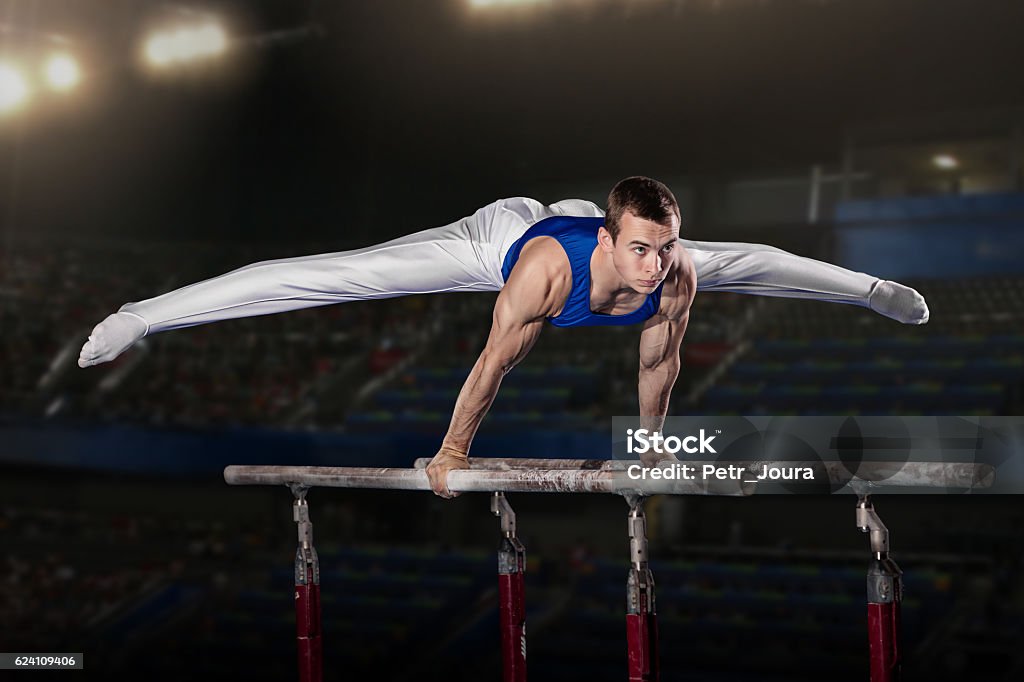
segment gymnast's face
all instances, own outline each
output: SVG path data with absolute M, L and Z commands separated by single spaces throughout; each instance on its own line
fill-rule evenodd
M 621 217 L 618 237 L 613 242 L 610 234 L 603 227 L 599 238 L 602 248 L 611 254 L 614 267 L 627 285 L 638 293 L 650 294 L 661 284 L 675 261 L 679 234 L 679 219 L 673 215 L 669 224 L 665 225 L 640 218 L 626 210 Z

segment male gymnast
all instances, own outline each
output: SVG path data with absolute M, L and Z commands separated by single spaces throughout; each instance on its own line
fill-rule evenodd
M 456 496 L 445 485 L 449 470 L 469 467 L 468 452 L 479 425 L 496 396 L 502 378 L 527 355 L 537 339 L 545 320 L 558 327 L 644 324 L 640 339 L 639 408 L 650 428 L 660 431 L 680 368 L 679 351 L 696 291 L 725 291 L 860 305 L 905 324 L 924 324 L 930 315 L 924 298 L 912 288 L 763 245 L 689 241 L 679 237 L 681 218 L 678 203 L 668 187 L 655 180 L 640 176 L 623 179 L 610 192 L 606 213 L 591 202 L 569 199 L 547 206 L 523 196 L 497 201 L 456 222 L 357 250 L 259 262 L 143 301 L 126 304 L 95 327 L 81 351 L 78 365 L 85 367 L 113 360 L 138 340 L 152 333 L 217 321 L 351 301 L 453 291 L 498 291 L 489 338 L 457 398 L 447 435 L 426 470 L 434 493 L 447 499 Z

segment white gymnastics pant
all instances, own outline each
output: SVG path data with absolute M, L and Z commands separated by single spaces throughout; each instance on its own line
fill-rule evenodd
M 603 211 L 593 203 L 570 199 L 548 206 L 522 196 L 495 202 L 452 224 L 419 232 L 373 246 L 355 250 L 259 262 L 144 301 L 126 304 L 119 310 L 140 317 L 147 325 L 146 334 L 229 319 L 275 313 L 343 302 L 389 298 L 403 295 L 463 291 L 497 291 L 503 287 L 501 268 L 506 251 L 532 224 L 552 215 L 603 217 Z M 717 291 L 818 300 L 869 307 L 869 296 L 880 279 L 763 245 L 680 240 L 696 264 L 698 291 Z

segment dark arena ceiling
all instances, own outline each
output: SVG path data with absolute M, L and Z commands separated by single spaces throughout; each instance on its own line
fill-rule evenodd
M 1023 45 L 1024 3 L 1008 1 L 932 0 L 530 0 L 218 1 L 172 3 L 123 0 L 0 0 L 0 56 L 9 58 L 59 45 L 78 54 L 88 82 L 74 104 L 43 102 L 0 124 L 0 181 L 19 173 L 21 211 L 34 212 L 42 194 L 38 174 L 66 186 L 70 199 L 85 207 L 109 192 L 104 179 L 117 174 L 146 179 L 149 195 L 126 198 L 126 203 L 167 201 L 170 209 L 198 193 L 264 194 L 280 190 L 297 206 L 335 201 L 331 214 L 366 196 L 379 204 L 397 191 L 413 195 L 458 197 L 459 205 L 521 191 L 536 182 L 621 176 L 633 172 L 674 174 L 709 173 L 836 160 L 844 124 L 887 116 L 1014 106 L 1024 104 Z M 223 22 L 233 44 L 225 58 L 200 68 L 158 75 L 140 65 L 143 39 L 160 26 L 211 18 Z M 248 209 L 217 204 L 223 219 L 248 218 Z M 90 173 L 61 180 L 71 159 Z M 61 169 L 46 165 L 60 155 Z

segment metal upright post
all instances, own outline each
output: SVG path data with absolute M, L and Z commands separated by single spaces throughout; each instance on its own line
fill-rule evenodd
M 628 517 L 631 563 L 627 580 L 627 617 L 628 674 L 630 682 L 657 682 L 660 678 L 658 655 L 658 633 L 655 603 L 655 588 L 653 575 L 649 567 L 645 515 L 643 509 L 644 498 L 636 495 L 625 495 L 630 507 Z
M 526 622 L 524 585 L 525 563 L 525 549 L 516 534 L 516 517 L 503 492 L 495 492 L 491 499 L 491 511 L 499 517 L 502 535 L 498 556 L 501 642 L 503 665 L 503 682 L 526 682 Z
M 294 484 L 289 486 L 295 497 L 293 516 L 298 532 L 298 544 L 295 560 L 295 602 L 299 681 L 304 682 L 322 682 L 322 645 L 319 561 L 313 544 L 312 529 L 306 497 L 308 486 Z
M 870 533 L 870 542 L 873 555 L 867 573 L 868 626 L 871 682 L 897 682 L 901 678 L 900 615 L 902 596 L 902 572 L 889 555 L 889 532 L 875 511 L 869 494 L 864 494 L 859 497 L 856 509 L 857 526 L 861 531 Z

